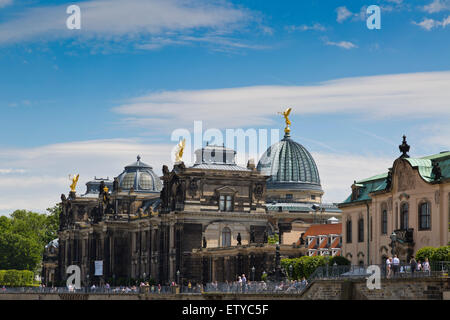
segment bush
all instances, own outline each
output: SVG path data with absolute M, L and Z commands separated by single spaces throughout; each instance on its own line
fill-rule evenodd
M 10 270 L 0 270 L 0 285 L 3 286 L 15 287 L 28 286 L 33 286 L 34 273 L 32 271 L 26 270 L 16 270 L 12 269 Z
M 329 266 L 333 266 L 336 262 L 337 265 L 350 265 L 351 263 L 348 259 L 342 256 L 335 256 L 331 258 L 330 257 L 329 263 L 328 261 Z
M 320 266 L 325 266 L 328 262 L 328 257 L 320 256 L 303 256 L 299 258 L 289 259 L 282 259 L 281 264 L 285 271 L 289 274 L 289 266 L 292 265 L 293 267 L 292 278 L 297 280 L 303 278 L 303 277 L 307 278 Z
M 427 258 L 431 261 L 431 257 L 436 249 L 437 248 L 431 247 L 423 247 L 416 252 L 416 258 L 415 256 L 416 261 L 421 261 L 421 262 L 425 261 L 425 258 Z
M 450 246 L 441 246 L 443 247 L 436 248 L 431 255 L 429 259 L 434 262 L 445 261 L 450 261 Z

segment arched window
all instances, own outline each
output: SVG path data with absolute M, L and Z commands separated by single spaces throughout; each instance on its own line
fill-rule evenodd
M 352 222 L 351 220 L 347 220 L 346 225 L 346 239 L 347 243 L 351 243 L 352 241 Z
M 381 219 L 381 232 L 383 235 L 387 234 L 387 227 L 388 221 L 387 210 L 385 209 L 382 210 Z
M 424 202 L 419 205 L 419 230 L 430 230 L 431 228 L 431 206 L 429 202 Z
M 228 227 L 224 227 L 222 231 L 222 247 L 227 247 L 231 246 L 231 231 Z
M 409 206 L 406 202 L 401 205 L 400 214 L 400 229 L 403 230 L 408 229 L 408 222 L 409 210 Z
M 364 242 L 364 219 L 362 218 L 361 217 L 358 221 L 358 242 Z

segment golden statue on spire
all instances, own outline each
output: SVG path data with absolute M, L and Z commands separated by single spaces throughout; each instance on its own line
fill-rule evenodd
M 286 126 L 284 130 L 286 134 L 290 133 L 290 127 L 291 123 L 288 117 L 289 117 L 290 113 L 292 109 L 293 108 L 289 108 L 282 112 L 278 112 L 278 114 L 280 114 L 284 116 L 285 120 Z
M 72 184 L 70 186 L 71 192 L 75 192 L 76 190 L 76 186 L 79 178 L 79 174 L 78 174 L 72 178 L 71 179 L 69 174 L 69 179 L 73 180 L 72 181 Z
M 177 146 L 177 149 L 175 155 L 175 163 L 177 163 L 182 162 L 182 158 L 185 146 L 185 139 L 182 139 Z

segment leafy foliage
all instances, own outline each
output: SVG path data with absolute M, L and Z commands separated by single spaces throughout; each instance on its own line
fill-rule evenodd
M 45 245 L 57 237 L 57 233 L 59 224 L 59 216 L 61 209 L 58 205 L 48 209 L 49 214 L 42 214 L 24 210 L 16 210 L 8 217 L 4 216 L 0 217 L 0 269 L 11 269 L 36 271 L 40 263 Z
M 328 266 L 333 266 L 336 262 L 336 265 L 349 265 L 352 263 L 348 259 L 342 256 L 334 256 L 330 258 L 328 264 L 330 265 Z
M 421 261 L 421 262 L 425 261 L 425 257 L 429 259 L 429 261 L 436 248 L 427 246 L 429 247 L 424 247 L 420 249 L 416 252 L 416 257 L 415 257 L 417 261 Z
M 290 270 L 292 270 L 292 275 L 290 275 L 290 278 L 297 279 L 302 279 L 303 277 L 307 278 L 320 266 L 324 266 L 328 263 L 329 259 L 328 257 L 320 256 L 303 256 L 299 258 L 289 259 L 282 259 L 281 264 L 288 274 L 290 274 Z M 292 269 L 289 268 L 292 264 Z
M 445 261 L 450 261 L 450 246 L 442 246 L 440 247 L 435 249 L 433 253 L 431 255 L 430 260 L 434 262 Z
M 33 284 L 34 273 L 32 271 L 26 270 L 17 270 L 11 269 L 13 270 L 0 270 L 0 285 L 3 286 L 15 287 L 24 286 L 32 286 Z

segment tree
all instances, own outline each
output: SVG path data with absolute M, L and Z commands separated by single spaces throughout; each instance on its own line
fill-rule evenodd
M 351 263 L 348 259 L 342 256 L 334 256 L 330 258 L 329 263 L 328 261 L 329 266 L 333 266 L 336 262 L 336 265 L 350 265 Z
M 425 261 L 425 257 L 429 259 L 429 261 L 436 248 L 427 246 L 429 247 L 424 247 L 420 249 L 416 252 L 416 260 L 419 261 Z
M 446 261 L 450 261 L 450 246 L 442 246 L 440 247 L 435 249 L 431 255 L 430 258 L 431 261 L 436 262 Z
M 57 237 L 59 221 L 59 214 L 61 209 L 58 205 L 48 209 L 49 214 L 42 214 L 24 210 L 16 210 L 9 217 L 5 216 L 0 217 L 0 269 L 12 269 L 36 271 L 40 263 L 45 246 L 49 242 Z

